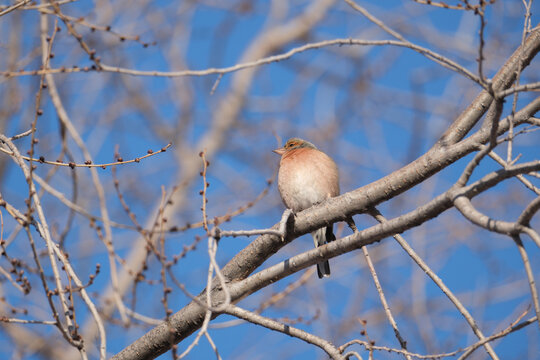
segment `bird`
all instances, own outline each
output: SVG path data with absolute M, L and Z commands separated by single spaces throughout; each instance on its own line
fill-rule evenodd
M 310 142 L 293 136 L 281 147 L 272 151 L 281 156 L 278 174 L 278 189 L 284 205 L 295 213 L 302 211 L 329 198 L 338 196 L 340 192 L 339 183 L 339 175 L 337 166 L 330 156 L 319 150 Z M 321 246 L 336 239 L 333 230 L 333 224 L 310 233 L 314 240 L 315 247 Z M 330 268 L 328 259 L 317 264 L 318 277 L 321 278 L 330 276 Z

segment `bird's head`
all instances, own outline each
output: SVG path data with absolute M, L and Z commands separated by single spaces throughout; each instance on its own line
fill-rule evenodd
M 302 139 L 298 138 L 295 137 L 288 140 L 283 147 L 274 150 L 272 151 L 279 155 L 283 155 L 291 151 L 302 148 L 309 148 L 316 149 L 315 145 L 309 142 Z

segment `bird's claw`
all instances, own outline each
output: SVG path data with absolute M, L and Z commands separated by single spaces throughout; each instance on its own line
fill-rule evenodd
M 279 224 L 279 232 L 283 241 L 285 240 L 287 228 L 287 224 L 290 217 L 293 212 L 291 209 L 286 209 L 283 214 Z

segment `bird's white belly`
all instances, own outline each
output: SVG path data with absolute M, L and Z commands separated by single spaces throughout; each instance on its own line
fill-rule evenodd
M 294 211 L 300 211 L 308 208 L 317 203 L 321 202 L 329 196 L 318 185 L 316 172 L 312 171 L 307 172 L 305 171 L 297 171 L 290 179 L 288 183 L 287 189 L 281 189 L 286 191 L 282 192 L 286 205 Z

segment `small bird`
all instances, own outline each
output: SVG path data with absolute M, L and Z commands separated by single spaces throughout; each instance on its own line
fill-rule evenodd
M 339 195 L 339 178 L 337 166 L 333 160 L 323 152 L 317 149 L 315 145 L 299 138 L 290 138 L 283 147 L 272 151 L 281 156 L 278 178 L 278 188 L 284 205 L 295 213 L 304 210 L 329 198 Z M 312 232 L 316 248 L 336 239 L 333 233 L 333 225 Z M 330 275 L 329 261 L 325 261 L 317 264 L 317 268 L 319 279 Z

